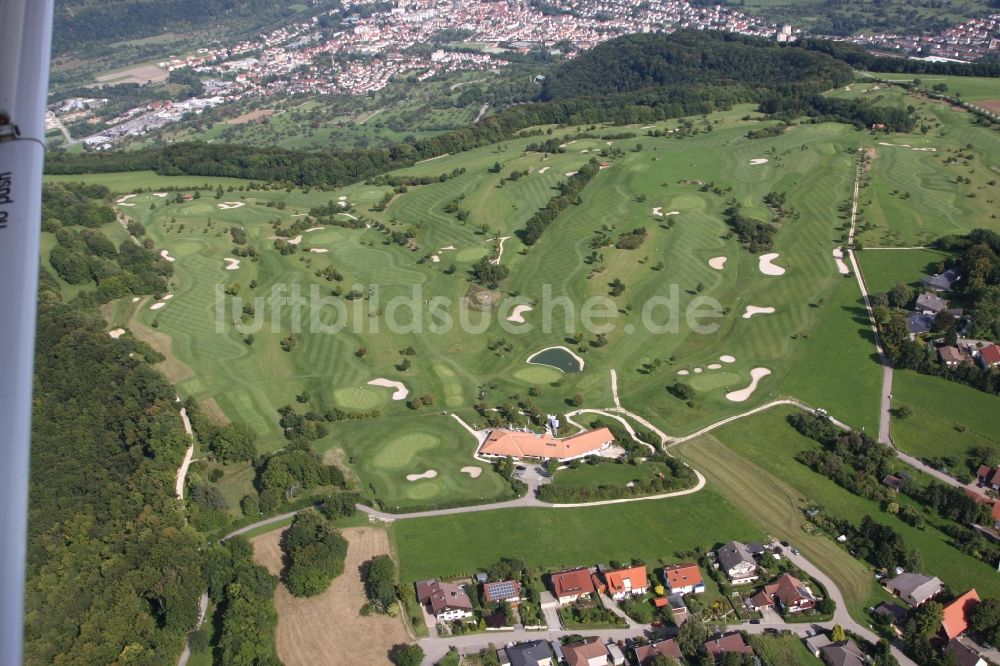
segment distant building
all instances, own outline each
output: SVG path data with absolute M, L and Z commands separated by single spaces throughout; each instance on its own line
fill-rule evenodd
M 940 362 L 947 367 L 952 368 L 967 363 L 971 363 L 972 359 L 965 353 L 957 347 L 947 345 L 938 348 L 938 357 Z
M 992 344 L 981 349 L 978 356 L 980 364 L 984 369 L 988 369 L 996 367 L 1000 367 L 1000 345 Z
M 591 572 L 586 568 L 577 568 L 551 574 L 550 578 L 553 593 L 560 605 L 571 603 L 582 597 L 588 596 L 596 591 Z
M 497 655 L 500 660 L 501 666 L 556 666 L 550 644 L 543 640 L 536 640 L 508 646 L 497 651 Z
M 670 593 L 675 594 L 680 594 L 701 593 L 705 591 L 705 585 L 699 567 L 695 564 L 676 564 L 664 568 L 664 577 L 667 583 L 667 588 Z
M 868 662 L 868 658 L 852 639 L 836 642 L 832 642 L 820 649 L 820 655 L 824 662 L 829 666 L 865 666 Z
M 680 661 L 684 658 L 675 638 L 651 643 L 647 645 L 633 647 L 633 653 L 636 663 L 640 666 L 648 666 L 653 663 L 656 658 L 660 656 L 668 657 Z
M 936 291 L 951 291 L 955 282 L 960 281 L 960 275 L 954 268 L 950 268 L 940 274 L 923 278 L 920 282 L 927 288 Z
M 916 302 L 916 310 L 928 314 L 936 314 L 948 307 L 948 301 L 930 292 L 924 292 L 917 297 Z
M 1000 466 L 994 467 L 990 467 L 986 465 L 981 465 L 977 471 L 977 480 L 979 484 L 994 490 L 1000 490 Z
M 647 572 L 645 564 L 606 571 L 603 576 L 607 587 L 608 594 L 615 600 L 620 600 L 630 596 L 643 595 L 648 591 L 649 587 Z
M 765 586 L 752 599 L 752 603 L 756 609 L 773 606 L 777 603 L 786 613 L 795 613 L 814 608 L 817 602 L 817 598 L 803 582 L 790 574 L 784 573 L 775 582 Z
M 452 621 L 472 617 L 472 602 L 465 590 L 459 585 L 432 580 L 416 582 L 416 594 L 418 602 L 427 607 L 428 611 L 439 621 Z
M 907 314 L 906 320 L 908 329 L 911 335 L 918 335 L 927 333 L 934 329 L 935 319 L 934 315 L 914 312 Z
M 488 582 L 483 585 L 484 594 L 484 598 L 487 603 L 493 603 L 505 601 L 515 605 L 521 600 L 521 584 L 517 581 L 510 580 L 508 581 Z
M 974 587 L 944 607 L 941 632 L 949 641 L 962 635 L 969 629 L 969 613 L 980 603 L 980 599 Z
M 739 632 L 732 632 L 727 634 L 715 636 L 703 645 L 708 654 L 717 660 L 726 653 L 753 654 L 753 650 L 750 646 L 746 644 L 742 636 Z
M 600 639 L 593 637 L 579 641 L 562 645 L 563 659 L 569 666 L 607 666 L 609 654 L 607 649 Z
M 596 430 L 587 431 L 564 439 L 557 439 L 548 433 L 540 434 L 500 429 L 492 430 L 479 449 L 479 454 L 486 457 L 503 458 L 511 457 L 516 459 L 529 458 L 552 459 L 563 461 L 574 460 L 596 454 L 609 448 L 614 442 L 614 436 L 608 428 L 601 428 Z

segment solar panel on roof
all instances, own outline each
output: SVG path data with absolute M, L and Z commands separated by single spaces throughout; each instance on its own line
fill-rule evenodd
M 494 598 L 507 597 L 514 596 L 514 585 L 513 581 L 502 581 L 504 582 L 491 583 L 489 587 L 490 591 L 490 596 Z

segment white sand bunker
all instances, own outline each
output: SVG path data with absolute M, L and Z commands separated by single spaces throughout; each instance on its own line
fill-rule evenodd
M 511 314 L 505 319 L 517 323 L 525 323 L 523 315 L 528 312 L 533 310 L 532 306 L 522 304 L 514 307 Z
M 287 242 L 290 245 L 297 245 L 302 242 L 303 237 L 301 234 L 291 239 L 288 239 Z
M 431 261 L 434 263 L 439 263 L 440 261 L 440 256 L 439 256 L 435 254 L 430 257 Z
M 430 479 L 435 478 L 439 473 L 435 470 L 428 470 L 421 474 L 408 474 L 405 478 L 409 481 L 417 481 L 423 479 Z
M 391 397 L 395 401 L 404 400 L 408 395 L 408 390 L 402 382 L 391 380 L 384 378 L 377 378 L 368 382 L 369 385 L 395 389 Z
M 730 355 L 723 355 L 719 357 L 719 360 L 723 362 L 724 363 L 733 363 L 737 360 L 734 356 Z
M 538 170 L 539 175 L 540 174 L 543 174 L 551 168 L 550 166 L 546 166 Z
M 770 161 L 766 158 L 755 158 L 750 160 L 750 165 L 761 165 L 767 163 Z
M 695 374 L 699 374 L 703 372 L 703 369 L 700 367 L 696 367 L 692 370 Z
M 131 302 L 134 303 L 136 303 L 140 301 L 141 299 L 141 297 L 133 297 Z
M 308 252 L 315 253 L 328 253 L 329 250 L 326 248 L 311 248 Z
M 358 219 L 357 217 L 351 214 L 340 212 L 342 213 L 338 213 L 338 215 L 341 215 L 346 217 L 355 221 L 359 220 Z M 366 224 L 366 228 L 370 227 Z
M 714 257 L 709 259 L 708 263 L 710 267 L 716 270 L 723 270 L 727 259 L 724 255 L 719 257 Z
M 161 300 L 166 301 L 167 301 L 173 298 L 174 295 L 172 294 L 167 294 L 163 296 Z
M 128 199 L 133 198 L 137 196 L 136 194 L 130 194 L 120 197 L 117 201 L 116 199 L 116 203 L 120 204 L 124 204 Z M 133 204 L 127 204 L 130 205 L 135 205 Z
M 218 208 L 223 210 L 240 208 L 246 205 L 245 202 L 233 201 L 227 201 L 217 204 Z
M 439 252 L 447 251 L 456 249 L 454 245 L 449 245 L 439 249 Z
M 832 254 L 835 260 L 838 270 L 841 275 L 849 275 L 850 271 L 848 265 L 843 261 L 844 255 L 842 248 L 839 247 L 832 250 Z
M 325 227 L 321 226 L 315 226 L 305 230 L 304 233 L 308 233 L 316 231 L 321 230 Z
M 162 308 L 166 305 L 166 303 L 161 301 L 162 302 L 157 302 L 150 306 L 151 311 L 152 310 L 158 310 Z
M 461 472 L 468 474 L 472 479 L 478 478 L 482 472 L 482 468 L 474 466 L 468 466 L 461 468 Z
M 722 368 L 722 365 L 718 363 L 711 363 L 713 364 L 708 364 L 707 368 L 710 370 L 717 370 Z
M 117 339 L 122 336 L 125 332 L 125 328 L 117 328 L 109 331 L 109 336 L 114 339 Z
M 165 192 L 155 192 L 151 195 L 161 198 L 165 198 L 168 194 Z
M 240 260 L 235 258 L 227 257 L 223 260 L 227 262 L 225 270 L 237 270 L 240 266 Z
M 161 250 L 160 255 L 162 258 L 170 262 L 174 262 L 175 258 L 170 256 L 168 250 L 164 249 L 165 250 Z
M 656 216 L 662 216 L 663 214 L 662 207 L 654 207 L 652 210 L 652 214 Z
M 759 256 L 759 269 L 761 273 L 771 276 L 778 276 L 782 275 L 786 272 L 785 268 L 776 265 L 772 263 L 775 260 L 780 256 L 779 253 L 770 253 Z
M 771 314 L 775 312 L 775 307 L 761 307 L 748 304 L 742 318 L 749 319 L 757 314 Z
M 729 400 L 735 402 L 743 402 L 750 398 L 757 388 L 759 381 L 772 373 L 768 368 L 759 367 L 751 369 L 751 382 L 749 386 L 745 388 L 727 393 L 725 397 Z
M 686 376 L 690 374 L 688 370 L 679 370 L 677 373 L 677 375 L 684 376 Z
M 575 175 L 579 172 L 575 171 L 569 171 L 571 172 L 567 172 L 564 174 L 566 177 L 570 177 Z
M 925 152 L 937 152 L 937 149 L 932 147 L 916 147 L 911 150 Z

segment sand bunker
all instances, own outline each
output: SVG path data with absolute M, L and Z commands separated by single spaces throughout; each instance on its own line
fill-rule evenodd
M 766 158 L 755 158 L 750 160 L 750 165 L 761 165 L 767 163 L 770 161 Z
M 164 249 L 165 250 L 161 250 L 160 255 L 162 258 L 170 262 L 174 262 L 175 258 L 170 256 L 168 250 Z
M 778 276 L 782 275 L 786 272 L 784 268 L 773 264 L 772 262 L 780 256 L 779 253 L 770 253 L 759 256 L 759 269 L 761 273 L 771 276 Z
M 692 371 L 696 374 L 701 374 L 703 371 L 704 370 L 700 367 L 695 367 Z
M 237 201 L 235 202 L 231 201 L 228 201 L 217 204 L 218 208 L 223 210 L 240 208 L 246 205 L 245 202 L 241 202 Z
M 117 328 L 109 331 L 109 336 L 114 339 L 117 339 L 122 336 L 125 332 L 125 328 Z
M 725 397 L 729 400 L 735 402 L 743 402 L 750 398 L 757 388 L 759 381 L 763 378 L 771 374 L 769 368 L 760 367 L 751 369 L 751 384 L 745 388 L 727 393 Z
M 677 375 L 684 376 L 686 376 L 690 374 L 688 370 L 679 370 L 677 373 Z
M 311 248 L 308 252 L 315 253 L 328 253 L 329 250 L 325 248 Z
M 575 171 L 569 171 L 571 172 L 567 172 L 564 174 L 566 177 L 570 177 L 575 175 L 579 172 Z
M 342 212 L 337 214 L 342 215 L 346 217 L 355 221 L 359 220 L 358 219 L 357 217 L 351 214 Z M 366 225 L 366 229 L 367 228 L 371 225 Z
M 224 259 L 227 263 L 225 270 L 237 270 L 240 266 L 240 260 L 235 258 L 226 257 Z
M 436 470 L 428 470 L 421 474 L 409 474 L 405 477 L 409 481 L 417 481 L 423 479 L 430 479 L 435 478 L 438 474 Z
M 395 389 L 391 397 L 395 401 L 404 400 L 408 395 L 408 390 L 402 382 L 381 378 L 377 378 L 368 382 L 369 385 Z
M 731 355 L 723 355 L 719 357 L 719 360 L 723 362 L 724 363 L 732 363 L 736 361 L 735 357 Z
M 167 301 L 173 298 L 174 295 L 172 294 L 165 294 L 160 300 Z
M 678 215 L 680 214 L 680 211 L 670 211 L 662 214 L 664 217 Z
M 292 245 L 297 245 L 302 242 L 303 236 L 300 234 L 293 238 L 287 240 L 287 244 Z
M 523 315 L 528 312 L 533 310 L 532 306 L 522 304 L 514 307 L 512 312 L 506 319 L 513 322 L 520 323 L 525 323 Z
M 582 153 L 580 154 L 585 154 L 589 153 L 589 151 L 588 149 L 584 149 L 580 151 Z
M 437 255 L 432 255 L 430 258 L 433 263 L 439 263 L 440 261 L 440 257 Z
M 151 195 L 161 198 L 165 198 L 168 194 L 164 192 L 155 192 Z
M 832 254 L 835 260 L 838 270 L 841 275 L 849 275 L 850 271 L 848 265 L 843 261 L 844 255 L 842 248 L 839 247 L 832 250 Z
M 646 125 L 648 126 L 641 127 L 640 130 L 643 130 L 652 129 L 656 127 L 656 125 Z
M 919 147 L 911 149 L 915 151 L 928 152 L 936 152 L 937 150 L 936 148 L 928 147 L 924 147 L 922 148 Z
M 710 267 L 716 270 L 723 270 L 727 259 L 724 255 L 719 257 L 714 257 L 709 259 L 708 263 Z
M 472 479 L 478 478 L 482 472 L 482 468 L 474 466 L 468 466 L 461 468 L 461 472 L 468 474 Z
M 742 318 L 749 319 L 757 314 L 771 314 L 775 312 L 775 307 L 761 307 L 748 304 Z
M 722 365 L 718 363 L 711 363 L 713 364 L 708 364 L 707 368 L 710 370 L 717 370 L 722 368 Z
M 316 226 L 307 229 L 302 233 L 308 233 L 316 231 L 321 230 L 325 227 L 322 226 Z
M 157 310 L 162 308 L 167 304 L 164 302 L 157 302 L 150 306 L 151 311 L 152 310 Z
M 439 253 L 441 251 L 445 251 L 454 250 L 456 249 L 454 245 L 448 245 L 450 246 L 446 246 L 439 249 Z
M 131 302 L 134 303 L 136 303 L 140 301 L 141 299 L 141 297 L 133 297 Z
M 120 197 L 117 201 L 116 199 L 116 203 L 120 204 L 124 204 L 128 199 L 133 198 L 137 196 L 136 194 L 130 194 Z M 133 204 L 128 204 L 131 205 L 135 205 Z
M 540 174 L 543 174 L 551 168 L 549 165 L 538 170 L 539 175 Z
M 663 216 L 662 207 L 654 207 L 652 210 L 652 214 L 658 216 Z

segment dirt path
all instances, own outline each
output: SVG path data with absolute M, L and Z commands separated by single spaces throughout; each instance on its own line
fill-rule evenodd
M 361 616 L 358 611 L 366 602 L 359 570 L 362 563 L 377 555 L 390 553 L 386 530 L 375 528 L 349 528 L 341 531 L 349 544 L 344 573 L 336 578 L 322 595 L 311 598 L 295 598 L 281 584 L 275 591 L 275 602 L 278 613 L 276 636 L 277 654 L 286 666 L 354 666 L 358 664 L 390 664 L 387 653 L 395 645 L 407 642 L 407 636 L 401 619 L 381 615 Z M 284 532 L 276 530 L 252 539 L 255 560 L 277 576 L 281 568 L 280 536 Z

